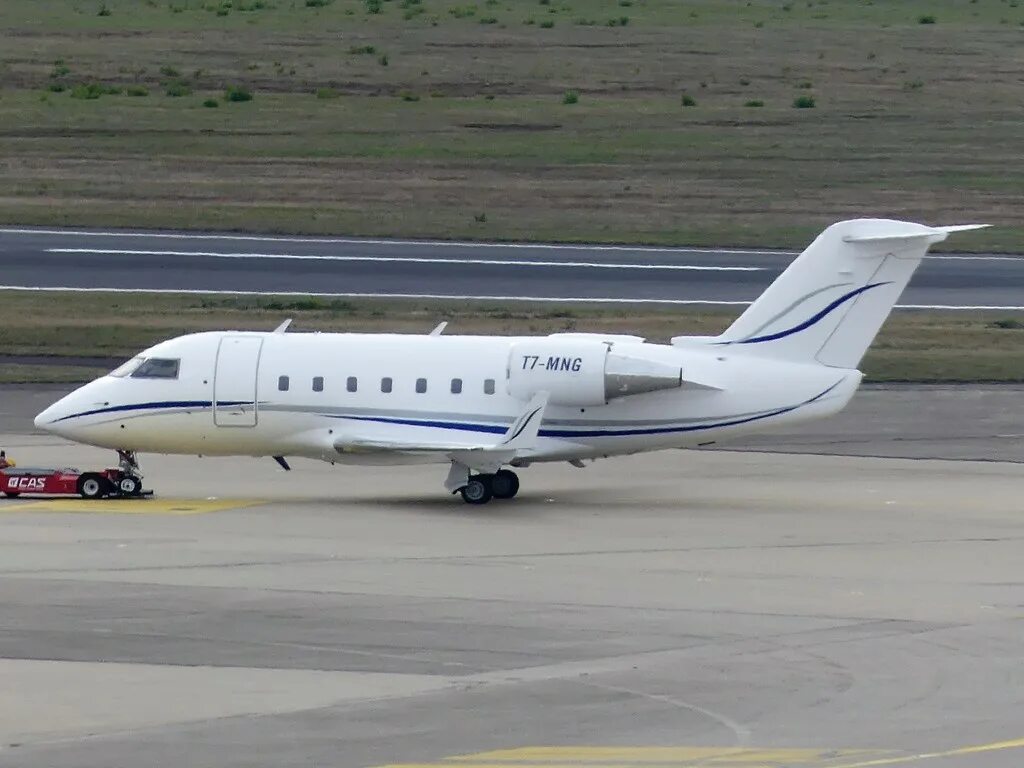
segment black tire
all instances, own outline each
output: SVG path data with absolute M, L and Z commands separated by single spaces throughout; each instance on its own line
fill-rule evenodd
M 463 500 L 467 503 L 476 505 L 485 504 L 490 501 L 493 496 L 491 485 L 491 476 L 479 475 L 471 478 L 465 487 L 459 490 Z
M 117 486 L 118 493 L 122 496 L 137 496 L 141 494 L 142 490 L 142 484 L 140 479 L 132 475 L 122 475 L 118 481 Z
M 94 473 L 87 473 L 80 477 L 77 484 L 77 491 L 84 499 L 98 499 L 103 497 L 107 492 L 107 483 L 106 479 L 99 475 Z
M 20 496 L 20 492 L 4 491 L 4 495 L 9 498 L 16 498 Z
M 493 477 L 491 483 L 493 496 L 497 499 L 510 499 L 516 496 L 520 487 L 519 479 L 515 472 L 505 469 L 501 469 Z

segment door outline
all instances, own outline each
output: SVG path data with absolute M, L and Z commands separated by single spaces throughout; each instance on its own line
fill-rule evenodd
M 258 424 L 258 395 L 259 373 L 263 348 L 263 338 L 257 336 L 227 335 L 221 338 L 218 345 L 214 369 L 212 407 L 214 425 L 219 428 L 255 428 Z M 220 369 L 221 357 L 225 342 L 233 341 L 253 341 L 257 342 L 255 349 L 255 361 L 252 369 L 251 406 L 248 401 L 241 405 L 227 405 L 219 408 L 218 388 Z M 245 420 L 231 422 L 225 419 L 228 415 Z M 225 398 L 229 400 L 234 398 Z

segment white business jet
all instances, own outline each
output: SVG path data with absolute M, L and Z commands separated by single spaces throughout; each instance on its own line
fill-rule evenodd
M 837 413 L 849 402 L 863 378 L 857 366 L 931 244 L 972 226 L 934 227 L 892 220 L 860 219 L 841 222 L 827 228 L 721 336 L 674 338 L 669 345 L 651 344 L 636 336 L 593 333 L 558 333 L 543 337 L 445 336 L 441 325 L 430 335 L 285 333 L 287 323 L 273 332 L 218 331 L 187 335 L 159 343 L 107 375 L 72 392 L 37 416 L 35 426 L 75 441 L 119 450 L 133 467 L 135 452 L 273 457 L 286 469 L 288 455 L 353 464 L 449 463 L 445 487 L 472 505 L 517 495 L 519 480 L 512 470 L 538 462 L 564 461 L 577 466 L 598 458 L 707 444 L 731 437 Z

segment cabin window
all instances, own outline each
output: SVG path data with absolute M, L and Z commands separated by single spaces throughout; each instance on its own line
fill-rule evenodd
M 290 378 L 287 376 L 279 376 L 278 383 L 278 390 L 284 392 L 289 390 L 290 386 Z
M 347 378 L 347 392 L 356 392 L 358 388 L 358 384 L 357 377 L 351 376 Z
M 321 375 L 313 378 L 312 383 L 312 390 L 315 392 L 323 392 L 324 388 L 324 379 Z
M 495 379 L 486 379 L 484 382 L 484 393 L 488 395 L 493 395 L 495 392 Z
M 421 394 L 426 393 L 427 389 L 427 379 L 423 378 L 417 378 L 415 388 L 416 392 Z
M 171 359 L 149 358 L 142 363 L 131 375 L 132 378 L 167 379 L 177 379 L 179 373 L 180 359 Z
M 463 384 L 462 379 L 458 378 L 451 379 L 451 394 L 459 394 L 462 392 Z
M 381 378 L 381 392 L 386 393 L 392 393 L 393 383 L 392 378 L 388 377 Z

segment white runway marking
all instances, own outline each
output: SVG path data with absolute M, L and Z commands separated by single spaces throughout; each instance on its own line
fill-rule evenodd
M 0 285 L 0 290 L 32 292 L 116 293 L 246 296 L 384 299 L 419 299 L 465 301 L 481 301 L 626 304 L 748 306 L 752 301 L 692 299 L 656 299 L 644 298 L 509 296 L 487 295 L 333 292 L 217 290 L 167 289 L 136 289 L 101 287 L 82 288 L 78 287 Z M 955 305 L 897 304 L 895 309 L 926 310 L 1024 311 L 1024 306 L 1014 305 Z
M 1024 256 L 1020 255 L 1008 255 L 1004 256 L 988 255 L 974 255 L 965 254 L 961 255 L 929 255 L 925 256 L 925 260 L 952 260 L 975 261 L 1006 261 L 1024 263 Z
M 782 255 L 795 256 L 799 252 L 770 249 L 667 247 L 616 245 L 607 245 L 501 242 L 381 239 L 363 238 L 299 237 L 216 234 L 140 232 L 93 232 L 89 231 L 10 228 L 0 228 L 0 234 L 49 235 L 91 237 L 153 238 L 160 239 L 240 241 L 368 245 L 389 245 L 423 247 L 446 247 L 565 250 L 645 252 L 654 253 L 696 253 L 752 255 Z
M 529 260 L 465 259 L 430 257 L 401 257 L 333 255 L 253 253 L 133 250 L 76 248 L 45 248 L 47 253 L 153 256 L 201 257 L 231 259 L 268 259 L 355 262 L 416 263 L 462 266 L 469 265 L 524 266 L 615 269 L 706 271 L 764 271 L 764 268 L 741 266 L 636 264 L 620 263 L 541 261 Z

